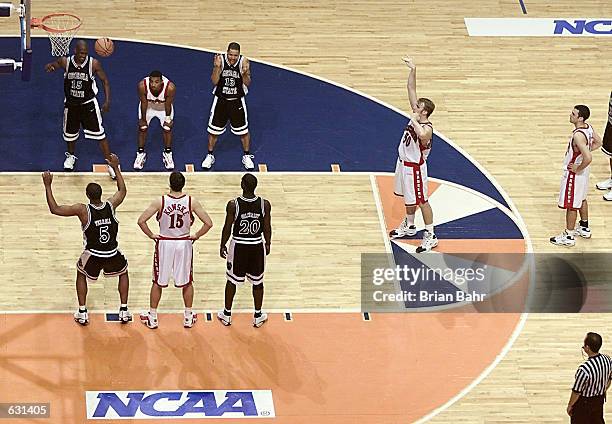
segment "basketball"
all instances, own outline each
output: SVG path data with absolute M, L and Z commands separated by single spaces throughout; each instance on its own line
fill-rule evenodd
M 112 40 L 108 38 L 101 38 L 95 41 L 95 50 L 98 55 L 102 57 L 107 57 L 111 55 L 114 51 L 114 44 Z

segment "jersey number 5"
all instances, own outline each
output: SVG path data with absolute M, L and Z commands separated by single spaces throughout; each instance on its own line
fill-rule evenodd
M 100 243 L 108 243 L 110 239 L 110 235 L 108 231 L 109 227 L 107 226 L 103 226 L 99 228 L 100 232 L 100 234 L 99 239 Z

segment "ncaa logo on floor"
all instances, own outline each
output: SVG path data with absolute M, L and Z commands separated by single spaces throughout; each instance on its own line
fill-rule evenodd
M 275 414 L 271 390 L 254 390 L 232 391 L 217 390 L 211 391 L 177 391 L 86 391 L 87 419 L 173 419 L 182 418 L 186 419 L 201 418 L 248 418 L 259 417 L 274 418 Z

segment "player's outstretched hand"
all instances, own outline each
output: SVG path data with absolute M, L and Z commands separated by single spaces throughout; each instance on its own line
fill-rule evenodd
M 220 249 L 220 255 L 223 259 L 227 258 L 227 247 L 225 246 L 221 246 Z
M 220 68 L 222 65 L 222 56 L 220 54 L 216 54 L 214 57 L 214 66 Z
M 114 170 L 118 169 L 119 165 L 119 159 L 117 155 L 111 152 L 110 159 L 106 159 L 106 161 Z
M 45 65 L 45 68 L 46 72 L 54 72 L 56 69 L 53 63 L 49 63 Z
M 110 105 L 106 100 L 102 106 L 101 111 L 103 113 L 107 113 L 110 109 Z
M 407 66 L 412 70 L 416 68 L 416 66 L 412 58 L 407 56 L 403 57 L 402 58 L 402 59 Z
M 46 171 L 42 173 L 42 177 L 44 185 L 46 186 L 50 186 L 52 183 L 53 178 L 53 174 L 49 171 Z
M 265 244 L 266 254 L 267 255 L 271 254 L 270 253 L 271 248 L 270 244 Z

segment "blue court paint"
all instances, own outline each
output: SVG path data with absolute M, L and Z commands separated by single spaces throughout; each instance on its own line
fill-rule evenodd
M 340 87 L 299 73 L 252 61 L 253 84 L 247 97 L 248 115 L 256 164 L 265 163 L 274 171 L 329 171 L 330 163 L 338 163 L 343 171 L 393 172 L 397 158 L 397 146 L 407 121 L 406 117 L 377 102 Z M 121 158 L 123 170 L 131 170 L 135 156 L 137 132 L 137 83 L 153 69 L 158 69 L 176 83 L 174 146 L 174 159 L 177 169 L 185 170 L 185 163 L 194 163 L 196 171 L 201 171 L 200 164 L 207 151 L 206 127 L 213 96 L 210 75 L 212 68 L 212 53 L 186 48 L 115 40 L 115 54 L 101 61 L 111 83 L 111 111 L 104 116 L 104 126 L 113 151 Z M 0 171 L 39 171 L 45 169 L 60 171 L 64 160 L 65 143 L 62 138 L 63 82 L 61 70 L 47 75 L 43 66 L 54 59 L 49 54 L 49 41 L 45 38 L 33 38 L 32 79 L 29 83 L 21 83 L 18 73 L 0 77 L 0 129 L 0 141 L 4 149 L 0 162 Z M 429 160 L 429 175 L 474 189 L 508 206 L 502 195 L 475 164 L 438 136 L 434 136 L 433 147 Z M 229 129 L 220 138 L 215 151 L 216 161 L 213 171 L 242 171 L 240 139 L 231 134 Z M 145 171 L 164 171 L 161 158 L 162 144 L 161 127 L 152 120 L 146 147 L 148 155 Z M 91 171 L 91 163 L 103 163 L 98 143 L 81 137 L 77 145 L 76 171 Z M 8 57 L 20 54 L 16 37 L 0 38 L 0 52 Z M 91 53 L 94 40 L 89 40 Z M 435 126 L 435 113 L 432 117 Z
M 523 0 L 519 0 L 519 1 L 523 14 L 527 14 L 527 11 Z

